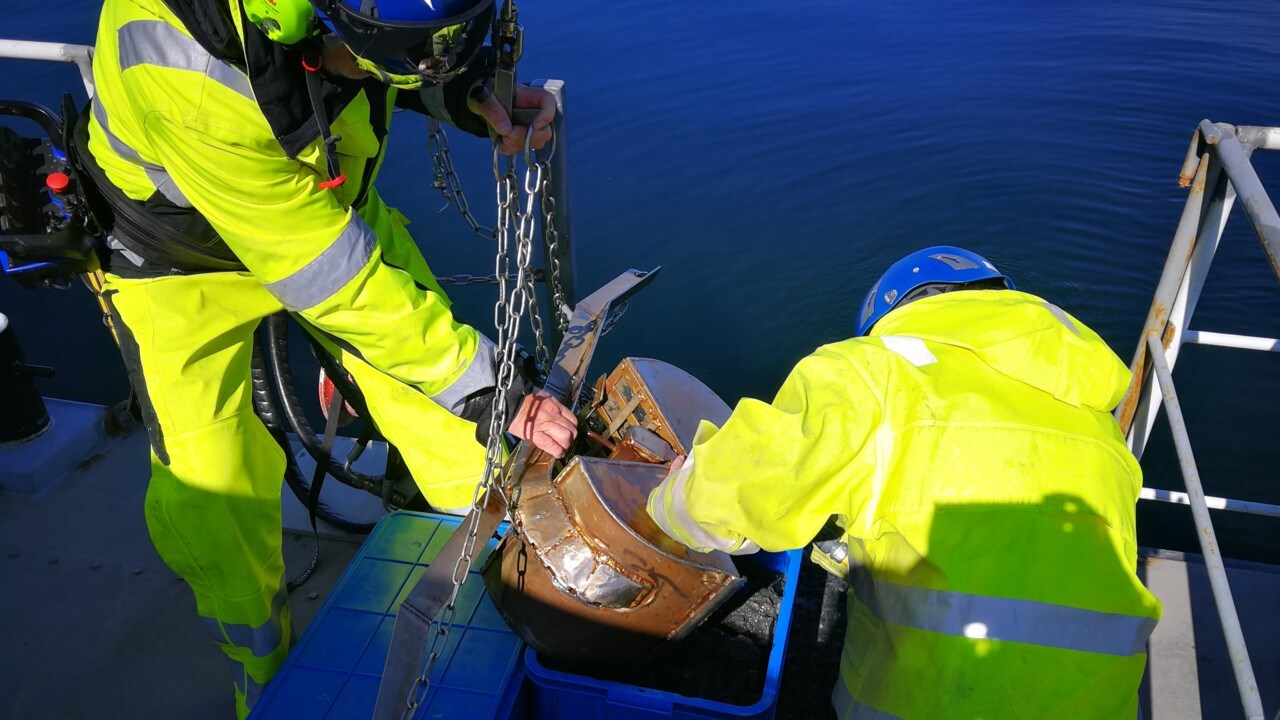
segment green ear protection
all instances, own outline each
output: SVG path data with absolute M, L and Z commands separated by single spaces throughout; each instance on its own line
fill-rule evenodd
M 269 39 L 285 44 L 297 43 L 311 34 L 311 21 L 314 16 L 314 10 L 309 0 L 243 0 L 244 11 L 249 21 L 261 29 Z

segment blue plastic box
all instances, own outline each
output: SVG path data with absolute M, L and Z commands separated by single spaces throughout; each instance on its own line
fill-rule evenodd
M 251 720 L 367 720 L 372 716 L 398 606 L 462 520 L 456 517 L 396 511 L 380 521 L 253 710 Z M 438 720 L 501 720 L 524 717 L 525 698 L 520 697 L 525 675 L 521 656 L 525 645 L 507 626 L 485 593 L 482 579 L 474 571 L 461 589 L 454 626 L 444 652 L 434 668 L 427 697 L 414 718 Z M 482 554 L 493 551 L 497 541 L 489 542 Z
M 784 553 L 762 553 L 737 559 L 738 562 L 755 562 L 784 574 L 784 587 L 770 651 L 762 696 L 755 703 L 745 706 L 733 705 L 620 683 L 599 680 L 586 676 L 552 670 L 541 664 L 532 648 L 525 650 L 525 664 L 532 690 L 534 716 L 540 720 L 648 720 L 652 718 L 669 718 L 677 720 L 704 720 L 726 718 L 771 719 L 774 715 L 793 609 L 798 590 L 802 551 L 796 550 Z

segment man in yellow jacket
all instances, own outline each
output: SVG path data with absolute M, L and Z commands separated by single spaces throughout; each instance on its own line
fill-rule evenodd
M 430 505 L 450 512 L 467 508 L 483 470 L 488 408 L 496 389 L 493 342 L 452 316 L 447 299 L 405 227 L 406 219 L 381 200 L 372 183 L 384 154 L 391 111 L 398 106 L 419 110 L 483 136 L 492 125 L 504 151 L 547 142 L 555 104 L 548 94 L 521 87 L 515 105 L 541 109 L 533 128 L 516 127 L 483 88 L 493 69 L 483 46 L 495 12 L 488 0 L 284 0 L 105 0 L 93 62 L 96 87 L 89 122 L 77 132 L 80 158 L 114 214 L 105 292 L 152 444 L 152 474 L 144 512 L 159 555 L 193 588 L 198 614 L 231 663 L 238 714 L 243 717 L 285 657 L 293 640 L 285 589 L 281 541 L 280 492 L 285 455 L 253 411 L 250 366 L 255 330 L 263 317 L 288 309 L 325 338 L 354 377 L 380 430 L 399 450 Z M 553 400 L 533 402 L 522 387 L 504 399 L 516 420 L 509 431 L 556 455 L 564 454 L 576 430 L 573 415 Z
M 833 705 L 840 719 L 1135 718 L 1148 636 L 1159 617 L 1159 603 L 1136 578 L 1135 508 L 1141 473 L 1110 413 L 1130 381 L 1127 368 L 1094 332 L 1055 305 L 1021 291 L 982 256 L 956 247 L 933 247 L 912 254 L 890 267 L 865 298 L 853 339 L 821 347 L 795 367 L 771 405 L 745 398 L 721 429 L 704 422 L 689 457 L 649 497 L 649 512 L 666 532 L 692 548 L 740 553 L 804 547 L 833 516 L 843 530 L 842 543 L 821 562 L 849 577 L 848 628 Z

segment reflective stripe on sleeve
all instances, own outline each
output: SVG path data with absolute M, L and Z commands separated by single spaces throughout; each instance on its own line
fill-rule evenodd
M 1035 601 L 996 597 L 914 587 L 873 580 L 867 572 L 856 572 L 852 584 L 855 598 L 886 623 L 954 636 L 1016 642 L 1060 649 L 1127 657 L 1145 652 L 1147 640 L 1157 621 L 1151 618 L 1095 611 Z
M 111 131 L 107 114 L 99 98 L 95 96 L 91 103 L 93 116 L 102 130 L 109 146 L 123 159 L 140 168 L 160 193 L 176 206 L 183 208 L 192 208 L 191 204 L 163 167 L 144 161 L 136 151 L 121 140 Z
M 479 391 L 497 386 L 494 359 L 496 347 L 492 341 L 481 333 L 477 332 L 477 346 L 471 361 L 461 375 L 447 387 L 429 398 L 434 402 L 455 415 L 459 414 L 463 408 L 468 397 Z
M 690 547 L 702 551 L 713 550 L 754 552 L 758 547 L 739 540 L 730 540 L 718 537 L 707 531 L 690 516 L 687 507 L 687 482 L 692 472 L 694 458 L 691 454 L 676 475 L 666 478 L 653 492 L 653 500 L 650 504 L 652 518 L 661 529 L 673 538 Z
M 197 72 L 250 100 L 255 100 L 247 75 L 228 63 L 213 57 L 193 39 L 168 23 L 157 20 L 139 20 L 123 24 L 118 31 L 118 53 L 121 72 L 140 65 L 149 65 L 164 68 Z
M 357 213 L 352 212 L 349 221 L 331 245 L 323 251 L 310 262 L 289 276 L 265 285 L 266 289 L 291 311 L 300 311 L 313 307 L 334 294 L 352 280 L 369 261 L 377 241 L 376 234 Z

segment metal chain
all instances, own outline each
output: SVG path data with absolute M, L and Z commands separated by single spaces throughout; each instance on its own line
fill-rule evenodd
M 544 371 L 549 370 L 551 357 L 544 338 L 543 325 L 541 310 L 534 285 L 534 280 L 531 273 L 526 279 L 525 293 L 529 299 L 530 311 L 529 315 L 530 325 L 535 338 L 534 357 L 539 367 Z
M 435 276 L 435 280 L 442 285 L 461 286 L 484 284 L 499 284 L 499 279 L 497 275 L 490 275 L 480 276 L 465 274 L 457 274 L 449 276 Z M 543 282 L 545 278 L 545 271 L 541 268 L 534 268 L 531 272 L 532 279 L 536 282 Z M 517 276 L 508 274 L 505 279 L 513 282 Z
M 471 212 L 459 177 L 452 162 L 447 135 L 436 118 L 428 116 L 428 145 L 433 161 L 433 187 L 439 191 L 446 202 L 437 212 L 443 212 L 451 205 L 455 206 L 474 234 L 490 242 L 495 240 L 497 231 L 480 224 Z M 548 190 L 551 174 L 549 161 L 555 150 L 553 145 L 551 151 L 534 163 L 527 162 L 530 167 L 536 167 L 542 178 L 537 194 L 541 197 L 542 221 L 550 279 L 549 288 L 554 311 L 553 316 L 561 333 L 566 332 L 572 311 L 563 292 L 561 267 L 558 252 L 559 234 L 556 228 L 556 200 Z M 545 368 L 550 354 L 542 341 L 541 318 L 535 294 L 530 287 L 527 291 L 533 305 L 534 330 L 538 343 L 538 361 Z M 441 284 L 460 286 L 499 283 L 496 276 L 457 275 L 436 277 Z M 534 282 L 547 282 L 547 273 L 538 268 L 533 277 Z
M 527 232 L 532 247 L 532 238 L 537 219 L 534 213 L 536 200 L 539 196 L 546 197 L 550 170 L 545 162 L 535 162 L 532 155 L 527 151 L 525 156 L 526 166 L 533 169 L 534 186 L 529 187 L 530 173 L 526 172 L 525 187 L 527 206 L 521 218 L 522 223 L 527 223 Z M 534 279 L 530 273 L 526 278 L 525 292 L 530 302 L 530 323 L 535 339 L 535 361 L 545 371 L 550 371 L 551 357 L 545 342 L 541 311 L 534 286 Z
M 443 130 L 438 119 L 428 116 L 428 147 L 433 160 L 433 187 L 441 193 L 446 203 L 436 213 L 442 213 L 451 205 L 455 206 L 474 234 L 489 242 L 495 242 L 495 230 L 480 224 L 472 214 L 460 181 L 452 162 L 447 136 Z
M 567 331 L 568 325 L 572 310 L 568 305 L 563 291 L 561 269 L 558 252 L 559 236 L 556 226 L 556 199 L 544 188 L 542 195 L 543 230 L 545 242 L 546 261 L 550 271 L 550 286 L 554 315 L 561 334 Z M 547 160 L 543 159 L 539 163 L 548 183 L 550 182 L 550 170 L 547 164 Z
M 488 491 L 503 494 L 503 484 L 500 476 L 503 451 L 502 439 L 508 423 L 505 400 L 518 370 L 516 341 L 522 316 L 529 310 L 532 282 L 533 213 L 537 194 L 544 186 L 544 176 L 536 164 L 526 164 L 524 188 L 526 208 L 520 209 L 521 187 L 516 178 L 516 159 L 507 157 L 503 171 L 499 150 L 496 145 L 493 150 L 493 165 L 497 188 L 497 212 L 495 274 L 499 290 L 494 309 L 496 391 L 491 408 L 484 477 L 473 493 L 471 518 L 466 529 L 468 534 L 453 569 L 451 593 L 437 621 L 438 628 L 428 646 L 424 669 L 407 696 L 402 718 L 410 718 L 425 698 L 434 666 L 445 648 L 455 620 L 457 595 L 466 578 L 475 555 L 480 517 Z M 513 269 L 511 239 L 514 230 L 514 267 Z M 531 151 L 526 145 L 526 158 L 531 158 Z

